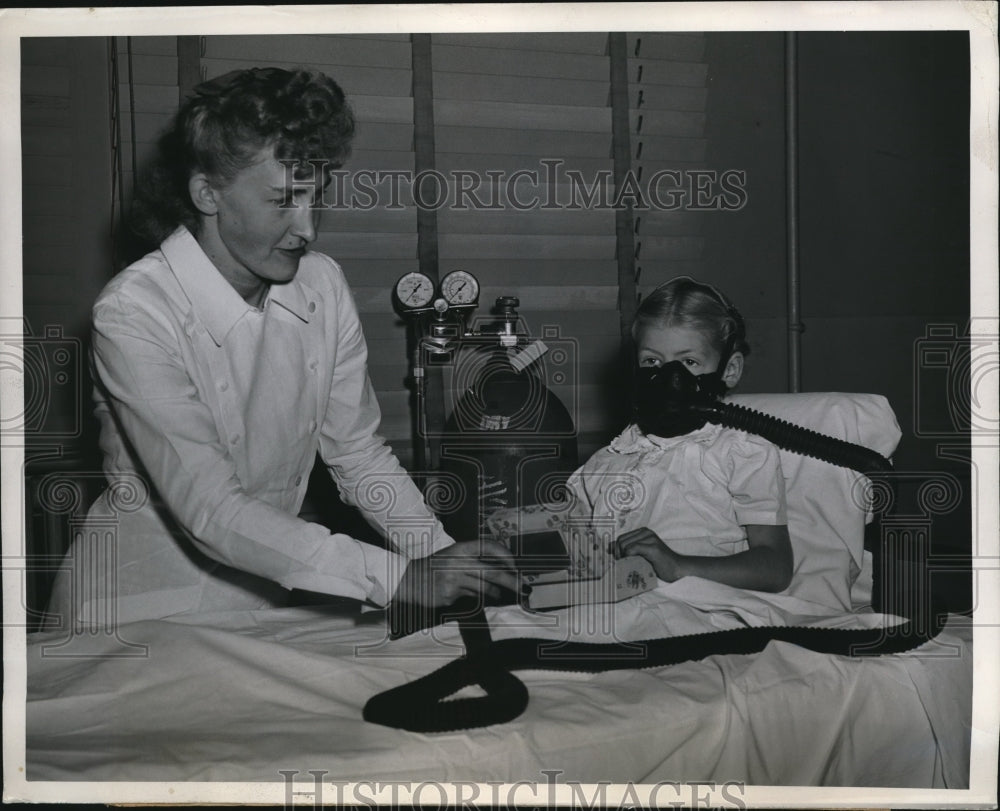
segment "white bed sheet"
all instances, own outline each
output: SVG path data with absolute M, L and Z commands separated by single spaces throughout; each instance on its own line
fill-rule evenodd
M 966 788 L 968 782 L 972 691 L 971 629 L 965 617 L 952 617 L 939 639 L 909 654 L 852 659 L 815 653 L 787 643 L 771 643 L 761 654 L 719 656 L 660 669 L 581 674 L 537 670 L 519 672 L 532 697 L 525 714 L 510 723 L 462 732 L 419 734 L 364 723 L 360 710 L 372 695 L 434 670 L 463 650 L 454 624 L 389 642 L 380 614 L 301 608 L 211 615 L 124 625 L 117 635 L 77 636 L 64 645 L 58 632 L 32 636 L 28 646 L 27 777 L 29 781 L 282 781 L 281 770 L 326 770 L 325 780 L 546 781 L 544 770 L 558 770 L 561 780 L 651 783 L 669 780 L 743 781 L 749 784 Z M 533 615 L 514 607 L 488 609 L 494 638 L 535 635 L 555 639 L 641 639 L 732 627 L 781 623 L 871 627 L 888 620 L 876 614 L 831 615 L 818 607 L 789 597 L 743 592 L 690 577 L 616 605 L 609 611 Z M 120 656 L 142 652 L 123 644 L 146 645 L 146 655 Z

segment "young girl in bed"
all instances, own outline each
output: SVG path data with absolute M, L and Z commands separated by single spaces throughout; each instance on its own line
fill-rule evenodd
M 660 417 L 641 414 L 643 401 L 658 403 L 662 390 L 649 389 L 652 370 L 676 361 L 700 379 L 702 386 L 717 386 L 720 393 L 734 387 L 740 379 L 748 349 L 743 318 L 719 290 L 682 276 L 660 286 L 641 302 L 632 331 L 637 351 L 637 421 L 572 475 L 567 485 L 572 498 L 571 517 L 612 531 L 611 554 L 616 558 L 639 555 L 649 561 L 660 580 L 669 582 L 692 575 L 741 588 L 772 592 L 783 591 L 790 583 L 793 561 L 786 523 L 784 484 L 777 447 L 758 436 L 708 423 L 690 430 L 683 425 L 664 423 Z

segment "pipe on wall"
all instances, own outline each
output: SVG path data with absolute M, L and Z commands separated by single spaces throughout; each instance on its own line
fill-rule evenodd
M 799 222 L 798 193 L 797 72 L 796 33 L 790 32 L 785 34 L 786 182 L 787 257 L 787 313 L 788 335 L 788 385 L 790 393 L 801 391 L 801 336 L 805 326 L 801 323 L 799 250 L 798 229 Z

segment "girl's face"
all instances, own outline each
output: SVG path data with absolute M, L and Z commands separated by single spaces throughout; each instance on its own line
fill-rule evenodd
M 636 335 L 637 359 L 640 366 L 659 366 L 672 361 L 680 361 L 694 376 L 717 371 L 722 356 L 700 329 L 681 325 L 653 324 L 641 325 Z M 738 352 L 733 352 L 722 377 L 730 388 L 736 385 L 742 372 L 742 355 Z

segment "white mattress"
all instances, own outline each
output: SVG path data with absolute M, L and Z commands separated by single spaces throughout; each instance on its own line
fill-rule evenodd
M 381 614 L 299 608 L 133 623 L 110 635 L 62 638 L 58 632 L 30 637 L 28 650 L 27 779 L 33 781 L 282 781 L 281 770 L 324 770 L 324 780 L 545 781 L 544 770 L 558 770 L 561 780 L 650 783 L 669 780 L 742 781 L 754 785 L 861 786 L 964 788 L 968 785 L 972 686 L 971 631 L 964 617 L 953 617 L 938 639 L 909 654 L 854 659 L 815 653 L 787 643 L 771 643 L 761 654 L 717 656 L 664 668 L 585 675 L 541 670 L 519 672 L 532 697 L 524 715 L 507 724 L 452 733 L 420 734 L 365 723 L 360 711 L 370 696 L 431 671 L 463 651 L 454 624 L 390 642 L 386 638 Z M 876 614 L 832 615 L 794 598 L 739 591 L 692 577 L 616 605 L 611 612 L 532 615 L 514 606 L 488 610 L 494 637 L 545 636 L 550 638 L 641 639 L 732 627 L 781 623 L 868 627 L 890 621 Z

